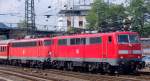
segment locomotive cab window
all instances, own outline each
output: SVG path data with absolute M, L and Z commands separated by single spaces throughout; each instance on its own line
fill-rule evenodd
M 101 37 L 92 37 L 89 39 L 90 43 L 91 44 L 100 44 L 102 41 Z
M 112 37 L 110 35 L 108 38 L 108 42 L 111 43 L 112 43 Z
M 139 39 L 138 35 L 119 35 L 118 38 L 118 42 L 121 43 L 139 43 Z
M 131 43 L 139 43 L 140 42 L 139 39 L 138 35 L 129 35 L 130 44 Z
M 128 36 L 129 35 L 119 35 L 118 38 L 118 42 L 121 43 L 129 43 Z
M 42 46 L 43 45 L 42 41 L 39 41 L 39 46 Z

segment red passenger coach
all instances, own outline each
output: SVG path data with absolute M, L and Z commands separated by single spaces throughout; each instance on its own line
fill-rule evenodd
M 1 41 L 0 42 L 0 62 L 2 63 L 6 63 L 6 62 L 9 58 L 9 44 L 11 40 L 3 40 Z
M 15 40 L 10 43 L 10 47 L 9 50 L 10 48 L 9 55 L 9 60 L 11 60 L 11 63 L 23 63 L 36 64 L 34 63 L 39 64 L 48 63 L 50 60 L 51 47 L 52 41 L 50 38 L 38 38 L 34 39 L 27 39 Z
M 83 34 L 66 36 L 62 36 L 54 37 L 53 40 L 54 43 L 52 49 L 52 58 L 53 64 L 55 64 L 58 68 L 63 67 L 67 67 L 68 69 L 72 69 L 75 67 L 83 67 L 90 71 L 94 70 L 105 71 L 113 72 L 122 70 L 131 69 L 131 71 L 133 71 L 142 66 L 141 55 L 142 57 L 141 46 L 139 42 L 138 34 L 134 32 L 115 32 L 113 33 L 108 33 L 88 34 Z

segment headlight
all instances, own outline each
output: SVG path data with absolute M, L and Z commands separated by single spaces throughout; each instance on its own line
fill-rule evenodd
M 127 50 L 119 50 L 119 54 L 129 54 L 129 51 Z
M 142 54 L 142 51 L 140 50 L 133 50 L 133 54 Z
M 119 57 L 122 59 L 125 57 L 121 56 Z
M 138 60 L 139 59 L 142 57 L 138 56 Z

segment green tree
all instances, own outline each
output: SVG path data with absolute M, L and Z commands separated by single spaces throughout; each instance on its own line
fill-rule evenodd
M 113 4 L 111 3 L 107 3 L 103 0 L 95 0 L 91 10 L 86 18 L 87 18 L 88 25 L 87 26 L 88 29 L 103 31 L 104 29 L 104 31 L 107 30 L 114 30 L 116 28 L 120 28 L 120 25 L 121 27 L 123 23 L 123 19 L 126 18 L 127 15 L 126 15 L 124 6 L 120 5 Z
M 132 30 L 140 33 L 141 36 L 147 37 L 148 35 L 149 30 L 150 26 L 149 21 L 146 17 L 146 16 L 150 16 L 150 1 L 146 0 L 148 1 L 144 0 L 129 0 L 130 2 L 129 7 L 128 5 L 127 9 L 130 14 L 128 15 L 132 16 L 132 22 L 131 27 L 132 25 Z
M 138 31 L 136 32 L 142 33 L 143 32 L 142 28 L 144 27 L 144 22 L 143 24 L 144 20 L 144 14 L 143 10 L 146 10 L 142 8 L 145 8 L 143 7 L 144 3 L 144 0 L 130 0 L 130 5 L 128 7 L 129 12 L 131 17 L 132 17 L 132 30 L 134 31 Z
M 87 17 L 86 17 L 88 24 L 87 25 L 87 29 L 92 30 L 94 30 L 97 25 L 96 26 L 97 20 L 97 15 L 93 12 L 97 12 L 92 9 L 91 12 L 89 12 Z
M 18 25 L 18 28 L 27 28 L 27 25 L 25 20 L 20 21 L 17 25 Z
M 86 18 L 87 18 L 87 23 L 88 21 L 87 27 L 88 29 L 95 30 L 105 31 L 105 30 L 109 31 L 110 30 L 123 30 L 121 29 L 128 30 L 130 26 L 130 28 L 132 31 L 139 32 L 141 36 L 148 37 L 150 34 L 150 4 L 150 0 L 125 0 L 129 3 L 125 3 L 128 5 L 124 6 L 122 3 L 121 5 L 110 3 L 109 4 L 103 0 L 95 0 L 93 6 L 92 4 L 92 8 L 89 12 Z
M 17 25 L 18 25 L 18 29 L 20 30 L 17 30 L 13 31 L 14 38 L 22 38 L 27 35 L 27 25 L 25 21 L 26 20 L 24 20 L 20 21 Z

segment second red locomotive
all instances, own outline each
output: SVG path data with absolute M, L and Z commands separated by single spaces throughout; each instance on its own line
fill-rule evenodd
M 2 42 L 6 42 L 5 41 L 1 41 L 0 47 L 4 47 L 4 45 L 6 49 L 3 53 L 3 51 L 0 52 L 1 53 L 1 57 L 4 57 L 5 56 L 5 58 L 3 58 L 4 61 L 4 59 L 8 62 L 7 63 L 15 65 L 19 65 L 20 64 L 34 66 L 36 65 L 41 66 L 48 64 L 49 64 L 50 61 L 49 54 L 51 52 L 51 48 L 52 40 L 49 38 L 39 38 L 35 39 L 26 39 L 16 40 L 6 41 L 7 43 L 2 44 L 4 43 Z M 2 60 L 2 58 L 0 59 Z

